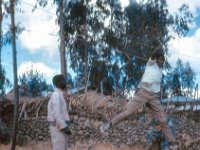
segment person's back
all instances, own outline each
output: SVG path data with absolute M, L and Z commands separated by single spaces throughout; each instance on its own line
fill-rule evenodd
M 155 60 L 153 60 L 150 58 L 147 63 L 146 66 L 145 71 L 142 77 L 141 81 L 138 86 L 138 88 L 143 88 L 147 90 L 152 92 L 157 93 L 160 91 L 160 86 L 162 78 L 162 68 L 160 68 L 157 64 Z
M 64 121 L 68 121 L 70 120 L 69 115 L 67 111 L 67 105 L 63 96 L 63 95 L 62 91 L 59 88 L 55 88 L 54 92 L 52 94 L 48 104 L 48 121 L 57 122 L 56 124 L 59 130 L 60 129 L 61 129 L 65 127 L 66 126 L 66 122 Z M 55 110 L 58 109 L 60 110 Z

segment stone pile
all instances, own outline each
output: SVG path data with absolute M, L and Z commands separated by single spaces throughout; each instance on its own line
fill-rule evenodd
M 49 138 L 49 131 L 48 124 L 46 118 L 47 117 L 36 117 L 38 118 L 33 118 L 21 119 L 18 125 L 18 134 L 24 137 L 28 140 L 28 139 L 31 140 L 39 141 L 46 140 Z
M 124 121 L 115 127 L 101 135 L 99 128 L 101 124 L 123 110 L 129 101 L 122 99 L 116 98 L 109 96 L 104 96 L 93 91 L 82 94 L 76 95 L 65 94 L 70 112 L 70 117 L 73 122 L 72 127 L 72 134 L 69 139 L 70 146 L 74 145 L 78 142 L 82 142 L 86 143 L 92 147 L 99 143 L 110 143 L 118 147 L 122 146 L 141 145 L 145 145 L 145 139 L 146 131 L 149 129 L 148 124 L 151 123 L 147 120 L 144 121 L 144 117 L 148 116 L 146 113 L 147 110 L 136 114 L 128 118 Z M 49 129 L 46 116 L 47 116 L 47 106 L 49 98 L 43 98 L 42 97 L 35 99 L 29 99 L 25 98 L 20 100 L 19 113 L 19 124 L 18 133 L 24 137 L 31 140 L 39 141 L 45 140 L 49 138 Z M 192 149 L 200 149 L 199 142 L 200 132 L 200 122 L 197 118 L 200 112 L 187 112 L 170 112 L 170 116 L 173 118 L 174 126 L 176 131 L 177 139 L 179 146 L 181 150 Z

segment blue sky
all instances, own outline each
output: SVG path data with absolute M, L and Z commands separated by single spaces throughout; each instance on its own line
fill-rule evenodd
M 58 32 L 59 28 L 56 24 L 56 13 L 55 15 L 56 9 L 53 5 L 49 5 L 43 9 L 38 9 L 32 13 L 32 9 L 37 0 L 31 0 L 27 1 L 23 0 L 18 0 L 22 3 L 20 7 L 25 13 L 16 13 L 16 23 L 20 21 L 22 26 L 26 27 L 26 29 L 19 37 L 16 43 L 17 43 L 18 75 L 28 71 L 32 67 L 42 73 L 47 80 L 47 82 L 51 82 L 51 78 L 56 74 L 60 73 L 60 66 L 58 44 Z M 170 12 L 175 13 L 178 8 L 184 3 L 189 5 L 189 9 L 193 14 L 195 18 L 195 23 L 191 26 L 191 30 L 187 36 L 181 39 L 177 37 L 169 42 L 169 45 L 171 56 L 172 57 L 168 58 L 172 66 L 175 66 L 175 61 L 179 58 L 183 60 L 183 62 L 189 62 L 191 66 L 197 74 L 197 83 L 200 84 L 200 71 L 199 67 L 200 61 L 200 0 L 167 0 Z M 12 54 L 12 50 L 11 46 L 3 47 L 2 60 L 3 66 L 6 71 L 6 75 L 12 83 L 13 81 Z M 8 28 L 8 23 L 10 22 L 10 18 L 9 18 L 3 22 L 3 27 L 4 33 Z M 128 0 L 121 0 L 124 6 L 128 4 Z M 50 4 L 54 0 L 49 0 Z

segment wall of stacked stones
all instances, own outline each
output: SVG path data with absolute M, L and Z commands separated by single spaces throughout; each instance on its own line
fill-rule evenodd
M 122 111 L 125 107 L 128 102 L 129 101 L 116 98 L 109 96 L 103 96 L 94 92 L 86 92 L 88 93 L 77 95 L 65 95 L 65 99 L 66 98 L 69 105 L 68 105 L 70 112 L 70 117 L 73 122 L 72 127 L 73 134 L 70 136 L 69 141 L 70 145 L 73 145 L 77 142 L 85 142 L 91 145 L 95 145 L 97 143 L 111 143 L 116 146 L 141 144 L 145 144 L 144 139 L 147 130 L 149 129 L 149 125 L 152 117 L 147 113 L 148 109 L 143 110 L 128 118 L 124 121 L 104 134 L 100 133 L 99 127 L 104 121 L 108 120 L 116 114 Z M 28 140 L 32 140 L 39 141 L 47 140 L 50 136 L 49 132 L 49 128 L 47 120 L 47 106 L 49 98 L 41 98 L 33 99 L 21 98 L 18 113 L 19 113 L 18 126 L 18 135 Z M 174 119 L 174 128 L 176 129 L 176 133 L 177 139 L 181 139 L 182 134 L 186 134 L 192 137 L 198 137 L 199 135 L 200 122 L 198 120 L 200 117 L 199 112 L 170 112 L 170 116 Z

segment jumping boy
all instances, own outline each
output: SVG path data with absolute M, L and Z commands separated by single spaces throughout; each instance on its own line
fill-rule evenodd
M 109 129 L 111 127 L 116 125 L 128 117 L 133 114 L 141 107 L 146 104 L 148 104 L 148 107 L 152 110 L 154 117 L 160 120 L 162 126 L 162 130 L 166 138 L 169 142 L 171 145 L 171 147 L 175 146 L 175 139 L 172 133 L 172 132 L 168 126 L 165 115 L 164 110 L 160 102 L 160 89 L 162 77 L 162 68 L 165 60 L 164 53 L 160 50 L 160 46 L 158 46 L 154 51 L 148 61 L 146 65 L 145 71 L 142 77 L 141 81 L 138 86 L 138 90 L 135 95 L 133 101 L 127 104 L 126 109 L 122 112 L 115 116 L 110 121 L 105 123 L 101 125 L 100 129 L 102 133 Z

